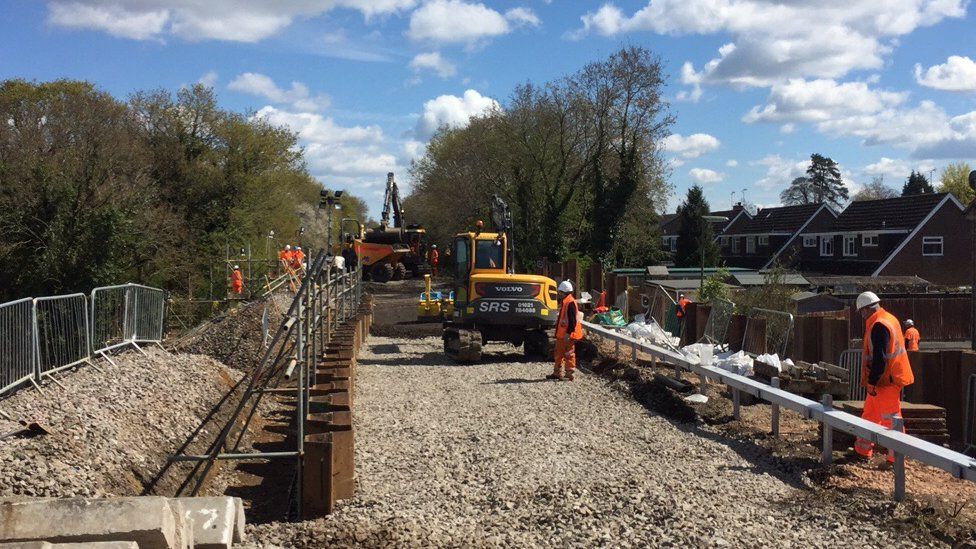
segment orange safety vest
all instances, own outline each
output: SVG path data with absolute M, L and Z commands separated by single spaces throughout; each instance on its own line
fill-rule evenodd
M 692 301 L 687 298 L 683 298 L 678 301 L 678 306 L 676 312 L 676 316 L 680 319 L 684 317 L 685 313 L 686 307 Z
M 869 384 L 869 371 L 873 355 L 872 350 L 871 333 L 875 324 L 880 323 L 889 330 L 890 336 L 888 349 L 884 349 L 885 369 L 878 383 L 879 388 L 890 385 L 902 387 L 910 385 L 914 382 L 914 376 L 909 359 L 904 346 L 904 337 L 898 319 L 881 307 L 867 320 L 866 324 L 863 348 L 861 378 L 862 386 L 866 388 Z
M 905 346 L 908 351 L 919 351 L 920 333 L 914 326 L 910 326 L 905 332 L 905 340 L 906 344 Z
M 572 295 L 569 295 L 563 300 L 557 322 L 555 335 L 557 340 L 562 340 L 566 336 L 569 324 L 568 316 L 569 312 L 570 304 L 577 304 L 575 299 Z M 583 339 L 583 328 L 579 316 L 579 308 L 576 306 L 577 321 L 574 329 L 570 336 L 572 340 L 577 341 Z
M 285 262 L 286 264 L 290 264 L 293 258 L 293 252 L 290 250 L 283 250 L 279 252 L 279 259 Z
M 301 268 L 305 258 L 304 252 L 299 250 L 294 252 L 292 259 L 292 266 L 296 269 Z

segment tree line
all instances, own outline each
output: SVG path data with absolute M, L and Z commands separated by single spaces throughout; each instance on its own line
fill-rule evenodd
M 86 291 L 96 286 L 129 282 L 144 283 L 183 293 L 194 287 L 198 296 L 207 286 L 212 264 L 221 285 L 226 246 L 236 250 L 251 244 L 253 255 L 262 257 L 266 248 L 299 241 L 303 217 L 310 235 L 320 233 L 324 217 L 308 215 L 317 206 L 320 186 L 308 173 L 295 134 L 249 115 L 221 109 L 211 88 L 198 85 L 172 93 L 160 90 L 136 93 L 122 101 L 86 82 L 65 80 L 39 83 L 8 79 L 0 84 L 0 252 L 0 302 L 24 296 Z M 365 203 L 349 196 L 342 216 L 364 217 Z M 325 245 L 308 237 L 307 248 Z M 267 239 L 273 229 L 276 239 Z
M 675 121 L 663 96 L 664 77 L 659 59 L 642 47 L 628 47 L 567 76 L 541 84 L 528 82 L 517 87 L 501 108 L 476 116 L 463 128 L 442 127 L 434 134 L 423 157 L 413 163 L 411 171 L 415 183 L 403 206 L 411 221 L 426 225 L 434 242 L 448 243 L 455 233 L 469 230 L 479 218 L 490 225 L 488 208 L 492 194 L 498 194 L 511 206 L 515 228 L 516 258 L 520 269 L 532 270 L 543 257 L 555 262 L 572 257 L 614 265 L 648 265 L 663 258 L 660 246 L 658 209 L 664 204 L 670 189 L 660 146 Z

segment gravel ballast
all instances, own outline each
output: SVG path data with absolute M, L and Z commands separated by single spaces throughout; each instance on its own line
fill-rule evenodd
M 0 496 L 95 497 L 141 495 L 150 485 L 154 493 L 171 496 L 189 469 L 189 464 L 175 465 L 157 479 L 168 459 L 200 424 L 240 377 L 239 373 L 205 356 L 170 354 L 157 348 L 146 347 L 147 357 L 132 350 L 112 357 L 114 364 L 99 359 L 98 369 L 85 365 L 76 371 L 59 374 L 59 381 L 65 388 L 48 383 L 42 394 L 33 389 L 23 390 L 0 402 L 0 407 L 15 420 L 36 421 L 50 430 L 50 434 L 27 438 L 6 437 L 0 444 Z M 203 451 L 217 429 L 210 423 L 187 452 Z M 16 422 L 0 420 L 0 432 L 8 432 L 20 427 Z
M 277 523 L 249 526 L 252 544 L 290 546 L 480 546 L 536 547 L 743 546 L 820 547 L 835 545 L 864 547 L 923 546 L 931 540 L 913 539 L 853 516 L 841 506 L 796 503 L 798 495 L 808 491 L 801 479 L 729 441 L 691 425 L 675 423 L 650 412 L 602 378 L 581 373 L 575 382 L 540 381 L 552 368 L 548 363 L 525 363 L 512 347 L 491 345 L 481 365 L 456 366 L 443 356 L 440 338 L 398 339 L 371 337 L 360 356 L 355 411 L 358 494 L 329 518 L 295 524 Z

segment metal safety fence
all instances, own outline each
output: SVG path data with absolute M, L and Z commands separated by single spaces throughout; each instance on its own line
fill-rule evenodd
M 643 303 L 645 310 L 645 318 L 652 318 L 666 331 L 670 333 L 674 336 L 680 336 L 683 325 L 677 315 L 677 303 L 674 297 L 669 292 L 659 285 L 652 286 L 652 288 L 649 296 L 645 296 Z
M 34 308 L 32 298 L 26 298 L 0 305 L 0 394 L 27 382 L 35 376 L 34 359 L 35 348 L 33 338 L 33 314 Z
M 735 304 L 727 300 L 721 299 L 716 299 L 712 301 L 709 315 L 706 324 L 703 335 L 699 342 L 714 344 L 718 345 L 725 343 L 732 317 L 735 311 Z
M 742 344 L 742 350 L 751 355 L 755 355 L 776 353 L 781 357 L 786 357 L 792 331 L 794 319 L 792 314 L 784 312 L 758 308 L 753 308 L 748 312 Z
M 964 428 L 964 438 L 965 448 L 964 453 L 971 456 L 976 455 L 976 375 L 971 375 L 968 381 L 967 400 L 965 421 Z
M 0 304 L 0 395 L 27 383 L 38 384 L 44 377 L 91 361 L 93 357 L 127 345 L 138 347 L 137 343 L 160 343 L 163 337 L 165 321 L 165 293 L 159 289 L 133 284 L 95 288 L 89 296 L 80 293 L 67 295 L 23 299 Z
M 839 366 L 848 370 L 849 374 L 849 389 L 848 398 L 851 400 L 866 400 L 867 389 L 862 386 L 861 381 L 861 374 L 863 349 L 849 349 L 842 352 L 839 357 L 838 362 Z

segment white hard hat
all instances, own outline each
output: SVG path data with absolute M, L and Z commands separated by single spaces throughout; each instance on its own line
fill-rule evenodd
M 297 247 L 295 249 L 300 251 L 301 250 L 303 249 L 299 246 L 295 246 Z
M 234 269 L 236 270 L 240 268 L 238 265 L 234 265 Z
M 909 326 L 914 326 L 914 323 L 912 319 L 907 319 L 905 322 L 906 325 Z
M 565 280 L 560 282 L 557 288 L 559 292 L 569 293 L 573 293 L 573 286 L 570 280 Z
M 879 303 L 880 299 L 875 293 L 868 291 L 862 293 L 857 297 L 856 302 L 856 307 L 858 311 L 866 307 L 874 305 Z
M 291 250 L 291 246 L 286 244 L 285 249 L 287 250 Z

